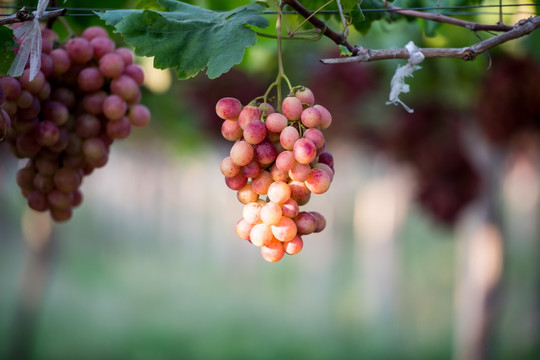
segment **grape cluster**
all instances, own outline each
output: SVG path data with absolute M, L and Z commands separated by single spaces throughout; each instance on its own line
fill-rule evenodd
M 244 204 L 243 217 L 236 223 L 236 232 L 238 236 L 261 248 L 262 257 L 269 262 L 276 262 L 282 259 L 285 253 L 291 255 L 297 254 L 303 247 L 302 236 L 321 231 L 327 226 L 324 216 L 318 212 L 300 211 L 299 207 L 308 203 L 312 193 L 319 194 L 325 193 L 329 188 L 334 176 L 334 157 L 326 150 L 326 142 L 322 131 L 330 126 L 332 119 L 330 112 L 323 106 L 315 104 L 313 92 L 304 86 L 300 88 L 282 101 L 282 112 L 275 112 L 273 106 L 265 102 L 259 104 L 251 103 L 243 107 L 239 100 L 229 97 L 220 99 L 216 105 L 216 113 L 223 121 L 221 131 L 224 138 L 234 143 L 228 156 L 222 160 L 220 167 L 227 186 L 236 191 L 238 200 Z
M 462 126 L 459 114 L 438 103 L 418 104 L 414 106 L 415 112 L 411 114 L 405 114 L 396 119 L 393 125 L 386 129 L 383 142 L 391 155 L 410 164 L 414 171 L 417 183 L 417 200 L 423 210 L 441 225 L 448 227 L 454 226 L 458 220 L 461 213 L 471 202 L 477 198 L 481 189 L 481 176 L 465 149 L 462 140 Z
M 95 26 L 86 29 L 81 37 L 73 37 L 63 44 L 59 43 L 57 34 L 48 28 L 42 29 L 41 69 L 30 82 L 28 64 L 21 77 L 15 78 L 6 76 L 0 78 L 0 95 L 4 93 L 6 99 L 2 106 L 2 120 L 11 119 L 11 125 L 8 129 L 6 137 L 16 157 L 29 159 L 26 165 L 17 172 L 17 182 L 32 209 L 39 211 L 49 211 L 54 221 L 65 221 L 72 217 L 72 209 L 82 202 L 81 184 L 84 176 L 107 163 L 110 147 L 114 140 L 126 138 L 130 134 L 132 126 L 143 127 L 150 122 L 150 111 L 143 105 L 139 104 L 144 76 L 142 69 L 133 64 L 133 55 L 128 48 L 117 48 L 105 29 Z

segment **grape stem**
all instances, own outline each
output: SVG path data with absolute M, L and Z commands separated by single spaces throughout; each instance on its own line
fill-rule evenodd
M 276 26 L 276 32 L 278 55 L 278 73 L 275 81 L 272 83 L 270 85 L 262 97 L 263 102 L 267 102 L 270 93 L 274 87 L 276 87 L 277 95 L 277 111 L 281 111 L 282 95 L 282 90 L 281 85 L 282 81 L 286 82 L 289 88 L 289 91 L 292 92 L 293 88 L 290 81 L 286 75 L 284 69 L 282 55 L 282 27 L 281 29 L 282 10 L 283 4 L 278 4 L 276 0 L 276 5 L 279 5 L 279 10 L 277 15 Z M 254 101 L 261 98 L 261 97 L 254 99 Z
M 0 25 L 6 25 L 16 23 L 24 22 L 33 20 L 35 15 L 32 13 L 30 13 L 26 7 L 23 7 L 14 14 L 0 19 Z M 41 20 L 46 20 L 62 16 L 66 13 L 67 9 L 60 9 L 44 12 L 40 17 Z

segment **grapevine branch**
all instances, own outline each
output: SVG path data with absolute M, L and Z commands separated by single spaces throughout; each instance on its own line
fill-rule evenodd
M 510 30 L 504 33 L 482 41 L 471 46 L 460 48 L 423 48 L 419 49 L 423 54 L 425 58 L 460 58 L 466 61 L 473 60 L 480 54 L 491 48 L 511 40 L 527 35 L 540 27 L 540 16 L 521 20 Z M 384 49 L 380 50 L 361 48 L 355 56 L 340 58 L 322 59 L 321 62 L 325 64 L 332 64 L 354 62 L 366 62 L 389 59 L 409 59 L 409 52 L 405 48 L 395 49 Z
M 331 29 L 321 20 L 315 16 L 301 4 L 296 0 L 283 0 L 282 4 L 290 6 L 302 16 L 308 20 L 314 26 L 322 31 L 323 35 L 333 40 L 336 44 L 345 46 L 353 55 L 357 55 L 359 48 L 354 46 L 348 42 L 345 36 L 336 32 Z
M 19 10 L 14 14 L 0 19 L 0 25 L 5 25 L 33 20 L 34 14 L 29 12 L 27 8 L 23 6 L 23 8 Z M 67 9 L 58 9 L 53 11 L 44 12 L 40 19 L 45 20 L 62 16 L 66 13 Z
M 453 18 L 438 14 L 428 13 L 396 7 L 389 5 L 389 11 L 403 15 L 420 18 L 464 27 L 474 31 L 498 31 L 504 33 L 470 46 L 461 48 L 424 48 L 420 50 L 426 58 L 430 57 L 449 58 L 460 58 L 464 60 L 474 60 L 476 56 L 497 45 L 526 35 L 540 27 L 540 16 L 519 21 L 516 25 L 510 26 L 499 23 L 494 25 L 477 23 Z M 345 46 L 353 55 L 349 57 L 333 59 L 322 59 L 321 62 L 328 64 L 355 62 L 365 62 L 388 59 L 409 59 L 409 53 L 405 48 L 397 49 L 384 49 L 380 50 L 370 49 L 354 46 L 347 41 L 346 37 L 332 30 L 322 21 L 316 17 L 297 0 L 283 0 L 282 3 L 288 5 L 304 17 L 327 37 L 339 45 Z
M 501 23 L 495 25 L 475 23 L 476 22 L 467 21 L 450 17 L 435 13 L 427 13 L 415 10 L 404 9 L 390 5 L 389 4 L 388 9 L 392 10 L 391 12 L 406 16 L 426 19 L 432 21 L 446 23 L 459 26 L 465 27 L 471 30 L 476 31 L 509 31 L 514 28 L 511 26 L 505 25 Z

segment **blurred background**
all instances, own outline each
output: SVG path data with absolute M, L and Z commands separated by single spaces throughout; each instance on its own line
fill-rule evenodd
M 540 36 L 538 32 L 499 47 L 469 63 L 454 59 L 427 59 L 408 81 L 412 91 L 400 98 L 416 111 L 411 115 L 402 108 L 386 104 L 394 71 L 405 61 L 387 61 L 366 64 L 322 65 L 318 59 L 340 55 L 331 41 L 284 41 L 285 70 L 294 85 L 310 86 L 317 102 L 331 110 L 335 121 L 326 134 L 329 150 L 334 156 L 337 172 L 329 192 L 313 197 L 305 209 L 322 212 L 328 221 L 325 231 L 304 237 L 304 250 L 273 265 L 261 259 L 259 249 L 235 236 L 235 223 L 241 218 L 242 206 L 225 184 L 218 166 L 232 145 L 220 136 L 221 121 L 215 114 L 215 103 L 223 96 L 233 96 L 245 103 L 262 94 L 277 75 L 276 41 L 262 38 L 246 53 L 243 63 L 218 79 L 210 81 L 204 74 L 179 82 L 172 71 L 153 70 L 151 58 L 136 59 L 146 72 L 142 103 L 150 108 L 154 117 L 149 128 L 134 131 L 128 139 L 114 143 L 108 165 L 85 178 L 83 186 L 84 200 L 68 223 L 54 224 L 47 215 L 29 211 L 15 181 L 15 172 L 25 163 L 12 157 L 6 144 L 0 144 L 0 357 L 23 359 L 352 359 L 540 359 L 540 255 L 538 218 L 540 187 Z M 465 29 L 442 25 L 434 34 L 424 25 L 398 20 L 392 23 L 374 23 L 367 37 L 352 32 L 350 42 L 373 48 L 399 48 L 412 39 L 419 47 L 459 47 L 478 42 L 476 35 Z M 132 1 L 67 1 L 59 6 L 90 8 L 134 8 Z M 504 9 L 506 25 L 535 13 L 533 5 Z M 494 24 L 498 19 L 498 10 L 480 9 L 465 19 Z M 97 17 L 65 17 L 76 32 L 100 22 Z M 245 1 L 190 1 L 215 10 L 232 9 Z M 289 15 L 290 25 L 299 20 Z

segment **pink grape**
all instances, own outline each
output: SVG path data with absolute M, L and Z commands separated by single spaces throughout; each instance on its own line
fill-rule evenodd
M 301 101 L 297 98 L 293 96 L 289 96 L 284 99 L 282 103 L 282 113 L 287 119 L 291 121 L 295 121 L 300 119 L 303 108 Z
M 281 203 L 282 215 L 291 218 L 295 218 L 299 213 L 299 207 L 297 202 L 291 198 L 282 204 Z
M 136 127 L 144 127 L 148 126 L 151 120 L 151 114 L 149 109 L 145 105 L 137 104 L 130 107 L 129 110 L 128 117 L 132 125 Z
M 123 116 L 119 121 L 113 121 L 108 122 L 106 127 L 107 135 L 112 139 L 125 139 L 130 135 L 131 131 L 131 123 L 128 117 Z
M 313 106 L 315 102 L 313 92 L 308 88 L 305 87 L 301 89 L 297 91 L 296 90 L 295 97 L 297 98 L 302 102 L 300 103 L 306 104 L 309 106 Z
M 87 94 L 85 94 L 82 100 L 83 107 L 85 111 L 91 114 L 95 115 L 99 115 L 103 113 L 103 104 L 107 97 L 108 96 L 106 92 L 102 90 Z
M 130 77 L 126 75 L 121 75 L 111 81 L 110 87 L 112 93 L 117 95 L 126 101 L 130 101 L 140 95 L 139 87 L 135 81 Z
M 53 74 L 54 70 L 54 64 L 53 60 L 50 55 L 46 54 L 47 53 L 42 53 L 41 56 L 41 64 L 40 71 L 43 73 L 46 78 L 48 78 Z
M 20 94 L 22 89 L 20 83 L 17 79 L 10 77 L 3 77 L 1 78 L 0 79 L 0 87 L 2 87 L 5 92 L 6 98 L 8 100 L 15 100 Z
M 38 143 L 36 137 L 31 133 L 22 133 L 17 136 L 15 144 L 16 144 L 17 154 L 15 154 L 19 157 L 32 157 L 38 153 L 42 149 L 42 145 Z
M 260 217 L 260 213 L 262 208 L 262 205 L 257 202 L 253 202 L 246 204 L 243 209 L 243 218 L 248 222 L 252 224 L 256 224 L 260 222 L 261 221 Z
M 15 101 L 16 104 L 19 109 L 27 109 L 31 107 L 33 103 L 34 99 L 32 98 L 34 98 L 33 94 L 26 90 L 22 90 L 19 96 Z
M 267 140 L 263 140 L 262 142 L 258 144 L 253 146 L 254 150 L 254 155 L 261 165 L 262 166 L 267 166 L 271 164 L 275 160 L 277 156 L 277 152 L 273 144 Z
M 301 121 L 303 125 L 309 128 L 314 128 L 320 125 L 322 118 L 320 111 L 316 109 L 318 108 L 312 107 L 307 107 L 301 114 Z
M 290 151 L 283 151 L 277 156 L 275 165 L 280 171 L 284 171 L 285 172 L 291 170 L 296 163 L 293 153 Z
M 315 108 L 320 111 L 321 116 L 321 120 L 320 127 L 322 130 L 326 129 L 331 125 L 332 121 L 332 117 L 330 113 L 324 106 L 320 105 L 314 105 L 314 109 Z
M 97 68 L 93 67 L 87 67 L 80 72 L 78 76 L 78 84 L 80 89 L 85 92 L 94 92 L 102 88 L 104 83 L 104 79 L 103 76 Z
M 240 126 L 243 130 L 251 121 L 258 120 L 259 120 L 261 116 L 261 112 L 259 108 L 253 105 L 246 105 L 241 111 L 238 116 L 239 127 Z
M 249 163 L 244 166 L 241 167 L 241 173 L 245 176 L 249 178 L 256 178 L 259 174 L 261 170 L 259 163 L 254 159 L 252 159 Z
M 103 113 L 109 120 L 113 121 L 120 120 L 125 114 L 127 110 L 127 105 L 125 101 L 119 96 L 114 94 L 108 96 L 103 103 Z
M 290 181 L 289 185 L 291 189 L 291 198 L 296 201 L 299 206 L 300 206 L 304 205 L 308 203 L 311 197 L 311 193 L 310 189 L 306 186 L 305 182 L 297 181 Z
M 317 222 L 315 218 L 310 212 L 301 211 L 294 220 L 297 226 L 297 233 L 300 235 L 305 235 L 310 234 L 314 232 L 317 226 Z
M 59 76 L 65 73 L 70 69 L 71 65 L 71 60 L 66 50 L 62 48 L 58 48 L 51 51 L 50 56 L 53 61 L 53 76 Z
M 280 261 L 284 257 L 285 251 L 282 243 L 276 239 L 272 239 L 269 243 L 262 247 L 261 248 L 261 255 L 265 261 L 272 262 L 272 263 Z
M 260 213 L 260 217 L 262 222 L 267 225 L 276 225 L 282 217 L 282 210 L 279 204 L 273 202 L 269 202 L 263 206 Z
M 105 77 L 112 78 L 116 78 L 124 73 L 125 65 L 124 67 L 124 62 L 123 58 L 119 55 L 115 53 L 109 53 L 102 56 L 99 61 L 99 70 Z
M 310 165 L 309 164 L 305 164 L 295 163 L 295 165 L 290 169 L 288 173 L 290 178 L 293 180 L 298 181 L 305 181 L 308 177 L 310 173 L 311 169 Z
M 313 168 L 315 168 L 323 170 L 327 173 L 330 178 L 330 181 L 333 181 L 334 173 L 334 172 L 327 164 L 321 163 L 317 163 L 313 165 Z
M 321 194 L 325 192 L 329 189 L 331 181 L 330 177 L 324 170 L 315 168 L 316 169 L 312 169 L 308 177 L 305 181 L 307 188 L 312 192 L 316 194 Z
M 271 114 L 275 112 L 275 110 L 271 104 L 265 103 L 261 103 L 258 107 L 262 114 L 264 114 L 265 117 L 267 117 Z
M 105 55 L 114 51 L 115 49 L 115 43 L 110 38 L 106 37 L 102 37 L 98 36 L 91 39 L 90 43 L 93 49 L 93 54 L 95 59 L 101 59 Z
M 44 174 L 37 173 L 36 174 L 33 180 L 34 189 L 43 193 L 47 193 L 51 191 L 54 187 L 55 186 L 52 177 L 43 175 Z
M 279 133 L 288 125 L 288 121 L 286 117 L 283 115 L 279 113 L 271 113 L 266 119 L 266 126 L 268 130 L 272 132 Z
M 68 109 L 72 109 L 75 105 L 76 103 L 76 99 L 75 95 L 72 90 L 69 89 L 65 87 L 59 87 L 61 88 L 56 88 L 51 94 L 51 100 L 59 101 L 60 102 L 64 104 Z
M 302 250 L 303 246 L 303 241 L 300 235 L 296 235 L 292 240 L 284 243 L 283 244 L 284 249 L 287 254 L 291 255 L 295 255 L 299 253 Z
M 132 51 L 126 48 L 117 48 L 115 51 L 115 53 L 121 56 L 124 62 L 124 65 L 127 66 L 133 64 L 133 56 Z
M 33 167 L 29 164 L 26 165 L 26 166 L 19 169 L 16 174 L 16 181 L 18 185 L 21 189 L 27 189 L 32 190 L 33 188 L 33 180 L 35 176 L 35 171 Z
M 93 55 L 93 49 L 89 41 L 83 38 L 73 38 L 67 41 L 66 49 L 71 61 L 77 64 L 83 64 L 87 62 L 92 59 Z
M 238 190 L 237 195 L 238 200 L 242 203 L 245 204 L 258 201 L 259 195 L 253 191 L 251 183 L 247 183 L 245 186 Z
M 45 146 L 51 146 L 55 144 L 59 140 L 60 134 L 58 127 L 54 123 L 50 121 L 43 121 L 38 124 L 36 136 L 36 139 L 39 144 Z
M 258 176 L 254 179 L 252 181 L 252 187 L 255 192 L 260 195 L 266 195 L 268 191 L 268 189 L 273 180 L 269 172 L 265 170 L 260 172 Z
M 267 132 L 266 131 L 266 127 L 264 123 L 259 120 L 254 120 L 245 126 L 243 134 L 245 140 L 250 144 L 255 145 L 261 143 L 266 137 Z
M 240 171 L 240 166 L 239 166 L 235 164 L 234 163 L 230 157 L 227 157 L 222 160 L 220 165 L 220 169 L 223 175 L 227 177 L 232 177 L 237 175 Z
M 321 163 L 328 165 L 333 171 L 334 169 L 334 159 L 332 155 L 328 152 L 324 152 L 318 155 L 318 162 Z
M 58 190 L 53 190 L 47 194 L 47 201 L 49 205 L 51 208 L 60 209 L 66 209 L 71 207 L 71 198 L 69 194 Z
M 84 139 L 98 136 L 100 132 L 101 128 L 101 121 L 96 116 L 86 113 L 84 113 L 77 118 L 75 124 L 75 132 L 79 137 Z
M 303 138 L 311 140 L 314 144 L 317 150 L 318 149 L 325 145 L 325 138 L 322 132 L 319 130 L 315 128 L 310 128 L 305 131 L 303 135 Z
M 102 139 L 95 137 L 87 139 L 82 142 L 82 150 L 85 157 L 88 161 L 95 161 L 99 160 L 103 158 L 103 156 L 107 154 L 107 149 L 105 144 Z
M 91 26 L 84 30 L 84 31 L 82 35 L 86 40 L 90 41 L 94 38 L 99 37 L 108 37 L 108 33 L 107 30 L 102 27 L 98 26 Z
M 314 143 L 310 139 L 301 138 L 294 143 L 293 150 L 294 157 L 297 162 L 301 164 L 309 164 L 315 159 L 316 155 L 316 148 Z
M 324 216 L 320 213 L 315 211 L 311 211 L 310 213 L 315 219 L 317 223 L 317 225 L 314 231 L 316 233 L 321 232 L 326 226 L 326 220 Z
M 273 239 L 273 235 L 271 227 L 263 223 L 259 223 L 254 225 L 250 232 L 250 241 L 256 246 L 261 247 L 266 245 L 270 243 Z
M 143 71 L 140 66 L 134 65 L 135 64 L 131 64 L 127 66 L 126 66 L 124 70 L 124 74 L 134 79 L 138 86 L 142 86 L 144 82 L 145 76 Z
M 59 126 L 64 125 L 68 121 L 69 117 L 69 111 L 64 104 L 57 101 L 49 101 L 45 106 L 43 110 L 44 119 L 51 121 Z
M 240 127 L 238 121 L 228 119 L 223 122 L 221 129 L 222 136 L 227 140 L 231 141 L 235 141 L 241 139 L 243 135 L 243 131 Z
M 20 84 L 22 89 L 27 90 L 33 94 L 37 94 L 41 90 L 44 85 L 46 81 L 45 75 L 40 71 L 38 71 L 35 77 L 30 82 L 30 69 L 25 69 L 22 75 L 19 79 Z
M 280 241 L 283 242 L 291 241 L 297 234 L 297 228 L 295 222 L 291 219 L 287 217 L 282 216 L 277 224 L 271 226 L 272 231 L 275 238 Z
M 277 164 L 275 164 L 271 166 L 270 170 L 270 174 L 273 181 L 281 181 L 285 182 L 289 180 L 289 177 L 288 172 L 279 170 L 276 165 Z
M 282 181 L 276 181 L 269 186 L 268 193 L 268 197 L 273 203 L 281 204 L 288 200 L 291 196 L 291 190 L 288 184 Z
M 231 97 L 226 97 L 219 100 L 216 105 L 216 112 L 218 116 L 222 119 L 227 120 L 225 119 L 233 120 L 238 118 L 242 109 L 242 104 L 238 99 Z
M 294 145 L 296 141 L 300 139 L 300 135 L 297 129 L 292 126 L 288 126 L 281 132 L 280 139 L 280 143 L 284 149 L 289 150 L 293 150 Z
M 72 216 L 72 210 L 71 208 L 63 209 L 56 209 L 52 208 L 51 210 L 50 208 L 50 214 L 53 219 L 57 222 L 63 222 L 69 220 Z
M 248 222 L 243 218 L 237 222 L 235 229 L 236 234 L 242 239 L 246 240 L 250 240 L 250 232 L 254 225 Z
M 228 187 L 233 190 L 239 190 L 244 186 L 247 184 L 248 180 L 246 177 L 241 174 L 237 174 L 237 175 L 230 177 L 225 177 L 225 182 Z
M 48 207 L 47 198 L 45 194 L 38 191 L 32 191 L 27 197 L 27 202 L 29 207 L 34 210 L 39 212 L 43 212 L 48 210 Z
M 230 151 L 230 156 L 233 162 L 238 165 L 241 166 L 247 165 L 253 158 L 255 152 L 253 146 L 248 143 L 244 140 L 240 140 L 235 143 L 232 147 Z

